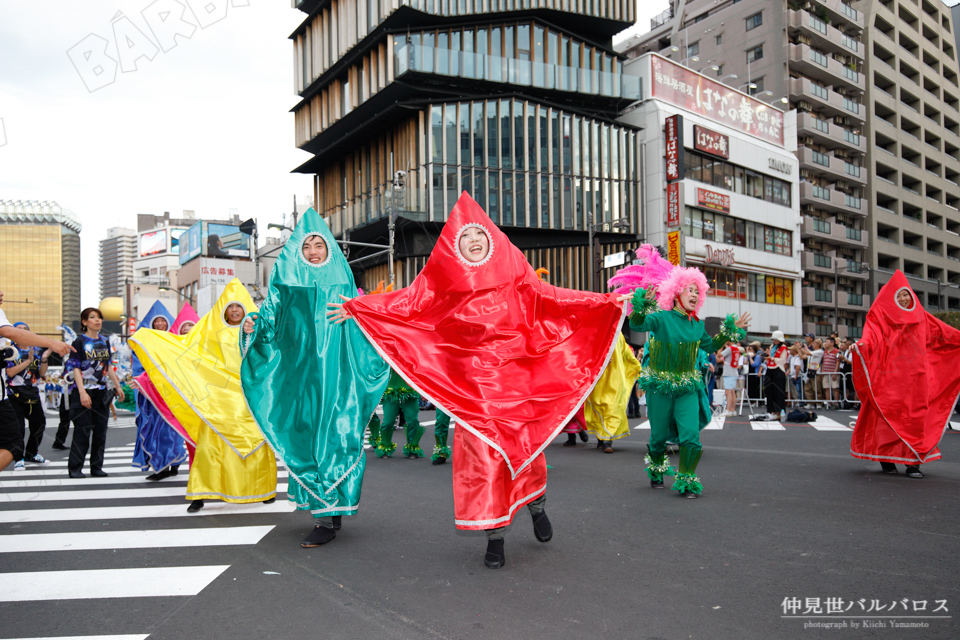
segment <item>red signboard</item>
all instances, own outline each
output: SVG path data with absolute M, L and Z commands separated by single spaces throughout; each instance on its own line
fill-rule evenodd
M 651 55 L 651 69 L 650 80 L 652 97 L 682 108 L 779 146 L 783 146 L 783 112 L 767 104 L 720 83 L 705 77 L 696 72 L 657 55 Z
M 694 128 L 695 148 L 700 151 L 726 159 L 729 159 L 729 137 L 697 125 Z
M 682 134 L 683 124 L 681 115 L 674 115 L 666 118 L 665 123 L 666 153 L 666 173 L 668 181 L 678 180 L 682 178 L 682 155 L 683 151 Z
M 679 183 L 676 182 L 667 184 L 667 228 L 676 227 L 680 225 L 680 212 Z
M 710 191 L 702 188 L 697 188 L 697 199 L 699 207 L 722 212 L 729 213 L 731 201 L 729 196 Z

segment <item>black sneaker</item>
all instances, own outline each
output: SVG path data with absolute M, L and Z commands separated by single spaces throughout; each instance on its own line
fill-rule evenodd
M 917 465 L 911 466 L 906 466 L 906 475 L 911 478 L 923 478 L 924 476 Z
M 275 502 L 275 496 L 263 501 L 263 504 L 271 504 Z
M 334 531 L 342 529 L 342 516 L 332 516 L 332 522 Z
M 652 489 L 664 489 L 665 487 L 663 480 L 662 479 L 660 480 L 651 480 L 650 483 Z
M 553 532 L 551 524 L 545 512 L 541 512 L 532 516 L 535 536 L 540 542 L 547 542 L 552 539 Z
M 51 446 L 52 449 L 57 450 L 65 451 L 70 449 L 71 448 L 62 443 L 58 442 L 54 442 Z
M 580 439 L 584 442 L 588 442 L 588 433 L 585 431 L 580 431 L 579 434 Z
M 164 469 L 159 472 L 146 477 L 146 480 L 154 482 L 164 479 L 173 475 L 177 472 L 171 470 L 169 467 Z
M 502 538 L 497 540 L 488 540 L 488 545 L 485 556 L 484 561 L 485 566 L 492 569 L 497 569 L 505 565 L 504 541 Z
M 331 541 L 336 537 L 336 530 L 318 525 L 316 525 L 312 531 L 305 537 L 301 543 L 301 547 L 306 548 L 311 548 L 319 546 Z
M 443 457 L 439 457 L 431 461 L 432 466 L 433 465 L 441 465 L 446 463 L 447 462 L 447 458 Z
M 895 463 L 884 462 L 880 462 L 883 474 L 897 474 L 898 472 Z
M 699 494 L 695 493 L 691 491 L 683 491 L 685 492 L 681 492 L 681 496 L 688 499 L 695 499 L 699 498 Z
M 196 513 L 204 507 L 204 500 L 193 500 L 188 507 L 187 512 L 190 513 Z
M 95 470 L 91 470 L 90 475 L 94 477 L 108 477 L 109 474 L 99 469 Z
M 576 441 L 576 434 L 572 433 L 567 434 L 568 438 L 567 441 L 562 445 L 566 447 L 576 446 L 577 442 Z

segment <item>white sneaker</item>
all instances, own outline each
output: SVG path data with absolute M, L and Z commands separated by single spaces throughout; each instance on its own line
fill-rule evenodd
M 25 464 L 23 460 L 19 460 L 15 462 L 13 470 L 16 471 L 25 471 Z
M 774 413 L 769 413 L 767 414 L 768 420 L 775 421 L 779 421 L 780 419 L 780 414 Z
M 44 464 L 48 461 L 39 453 L 25 460 L 28 462 L 38 464 Z
M 722 413 L 723 418 L 724 417 L 729 417 L 736 416 L 738 412 L 734 411 L 726 411 Z

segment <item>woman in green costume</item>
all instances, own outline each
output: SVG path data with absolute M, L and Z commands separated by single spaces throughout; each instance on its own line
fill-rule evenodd
M 433 465 L 438 465 L 445 464 L 452 454 L 452 449 L 447 444 L 451 417 L 437 407 L 434 433 L 435 437 L 435 446 L 433 454 L 431 458 Z
M 738 320 L 732 315 L 728 316 L 718 335 L 712 339 L 707 333 L 703 323 L 697 316 L 709 287 L 703 273 L 696 269 L 677 267 L 669 270 L 655 287 L 635 289 L 632 296 L 626 295 L 620 299 L 630 299 L 633 307 L 629 322 L 634 331 L 652 332 L 649 341 L 649 366 L 644 366 L 638 383 L 646 392 L 651 431 L 648 453 L 645 459 L 652 489 L 664 489 L 663 476 L 675 473 L 668 463 L 666 443 L 673 433 L 677 435 L 679 444 L 679 466 L 673 486 L 683 497 L 696 498 L 702 493 L 702 485 L 695 472 L 702 453 L 699 437 L 700 428 L 709 421 L 709 412 L 702 411 L 704 386 L 702 373 L 698 366 L 701 350 L 714 351 L 728 341 L 743 339 L 750 319 L 749 314 L 742 314 Z
M 357 514 L 365 465 L 363 445 L 364 428 L 373 414 L 387 384 L 390 369 L 354 324 L 336 325 L 322 321 L 328 302 L 339 302 L 341 295 L 356 297 L 357 289 L 349 266 L 323 219 L 311 208 L 303 216 L 278 257 L 271 273 L 268 295 L 258 313 L 245 317 L 240 340 L 243 357 L 241 377 L 245 399 L 264 437 L 285 464 L 291 479 L 287 493 L 298 509 L 309 510 L 315 518 L 315 528 L 301 543 L 303 547 L 314 547 L 334 539 L 342 516 Z
M 383 412 L 382 423 L 376 416 L 371 420 L 370 427 L 371 438 L 375 439 L 375 452 L 378 457 L 392 457 L 397 445 L 393 441 L 393 433 L 396 421 L 401 412 L 404 418 L 407 442 L 403 448 L 404 456 L 414 458 L 424 457 L 424 453 L 419 443 L 424 430 L 418 420 L 420 395 L 406 382 L 395 371 L 391 370 L 391 376 L 382 398 Z

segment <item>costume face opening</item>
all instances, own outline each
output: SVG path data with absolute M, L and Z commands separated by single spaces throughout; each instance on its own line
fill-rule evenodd
M 160 331 L 167 331 L 169 327 L 167 320 L 163 316 L 158 316 L 152 321 L 151 326 L 152 329 Z
M 304 241 L 302 245 L 302 255 L 307 262 L 313 265 L 319 265 L 327 261 L 328 253 L 328 249 L 326 243 L 320 235 L 310 235 Z
M 194 327 L 195 323 L 188 321 L 182 324 L 179 329 L 179 335 L 186 335 Z
M 228 325 L 232 326 L 236 326 L 240 325 L 245 315 L 245 311 L 242 305 L 238 303 L 231 303 L 226 307 L 224 314 L 224 318 Z
M 680 303 L 684 310 L 690 313 L 696 309 L 699 298 L 699 290 L 695 283 L 691 283 L 684 288 L 678 295 Z
M 463 259 L 472 264 L 477 264 L 485 260 L 488 256 L 490 252 L 490 242 L 487 234 L 481 227 L 473 225 L 469 225 L 462 231 L 458 241 L 458 250 Z
M 915 303 L 913 297 L 909 290 L 906 288 L 902 288 L 896 292 L 895 300 L 898 306 L 905 310 L 913 310 Z

